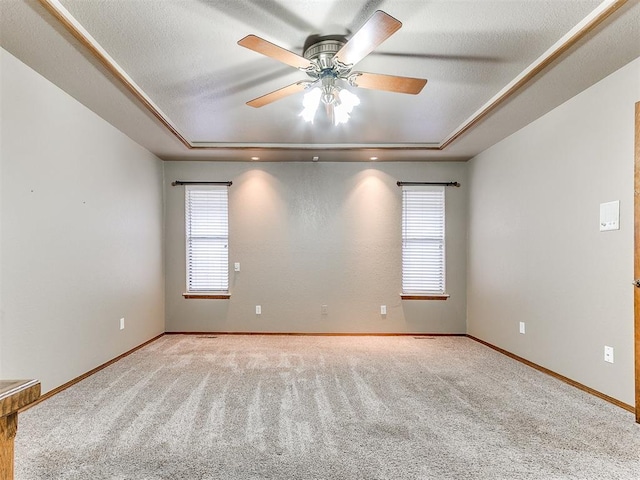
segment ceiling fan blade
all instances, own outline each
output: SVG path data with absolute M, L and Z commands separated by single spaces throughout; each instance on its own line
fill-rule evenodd
M 426 84 L 428 80 L 418 78 L 395 76 L 371 73 L 363 72 L 354 72 L 349 78 L 350 82 L 357 87 L 376 90 L 381 90 L 399 93 L 412 94 L 414 95 L 420 93 L 423 88 Z
M 261 54 L 275 59 L 290 66 L 303 69 L 310 66 L 311 62 L 307 59 L 254 35 L 249 35 L 236 42 L 240 45 Z
M 301 81 L 287 86 L 251 100 L 246 104 L 252 107 L 257 108 L 267 105 L 283 98 L 297 93 L 304 90 L 310 82 Z
M 336 54 L 334 58 L 340 62 L 347 65 L 354 65 L 362 59 L 399 29 L 403 24 L 399 21 L 381 10 L 377 10 L 367 21 Z

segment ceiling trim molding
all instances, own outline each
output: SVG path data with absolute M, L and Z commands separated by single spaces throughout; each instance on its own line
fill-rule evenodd
M 391 144 L 377 145 L 355 144 L 260 144 L 238 143 L 190 142 L 166 115 L 84 28 L 58 0 L 39 0 L 45 9 L 50 13 L 98 60 L 133 94 L 149 112 L 183 144 L 189 149 L 198 150 L 212 150 L 219 149 L 276 151 L 299 150 L 355 151 L 384 150 L 436 150 L 442 151 L 474 127 L 500 105 L 510 98 L 611 15 L 626 4 L 629 0 L 606 0 L 566 34 L 463 123 L 439 143 L 415 144 Z
M 100 45 L 89 33 L 58 0 L 39 0 L 43 7 L 48 11 L 82 44 L 88 49 L 92 55 L 104 65 L 143 105 L 152 114 L 182 143 L 188 148 L 192 148 L 192 145 L 173 123 L 169 118 L 146 94 L 125 71 Z
M 444 140 L 439 146 L 442 150 L 473 127 L 498 106 L 508 99 L 561 56 L 586 35 L 612 14 L 624 5 L 629 0 L 606 0 L 566 34 L 491 99 Z
M 328 151 L 332 150 L 351 151 L 366 151 L 373 150 L 377 151 L 392 150 L 441 150 L 440 144 L 418 144 L 412 143 L 390 144 L 290 144 L 259 144 L 237 143 L 192 142 L 191 144 L 193 149 L 221 149 L 244 150 L 256 150 L 256 149 L 273 151 L 302 150 L 323 150 Z

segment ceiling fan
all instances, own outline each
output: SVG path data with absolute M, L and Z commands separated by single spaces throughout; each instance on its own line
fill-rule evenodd
M 403 25 L 400 21 L 378 9 L 350 39 L 340 35 L 313 35 L 308 38 L 301 56 L 254 35 L 249 35 L 238 41 L 239 45 L 301 70 L 310 77 L 248 101 L 247 105 L 258 108 L 305 90 L 309 90 L 303 102 L 305 109 L 301 114 L 306 120 L 311 121 L 320 102 L 324 105 L 336 124 L 346 122 L 351 109 L 360 102 L 355 95 L 339 86 L 341 80 L 354 87 L 408 94 L 419 94 L 427 82 L 426 79 L 353 71 L 354 66 L 394 33 Z

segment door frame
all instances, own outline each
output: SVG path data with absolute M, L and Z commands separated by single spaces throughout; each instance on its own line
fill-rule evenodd
M 635 103 L 635 126 L 634 191 L 634 279 L 640 279 L 640 102 Z M 636 422 L 640 424 L 640 287 L 634 287 L 634 320 L 635 354 L 635 412 Z

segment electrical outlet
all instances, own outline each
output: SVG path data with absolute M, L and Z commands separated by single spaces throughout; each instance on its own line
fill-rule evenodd
M 525 334 L 525 322 L 519 322 L 519 333 L 521 334 Z
M 235 262 L 234 265 L 234 271 L 236 272 L 240 272 L 240 264 L 239 262 Z
M 255 311 L 256 313 L 256 315 L 261 315 L 262 311 L 261 313 L 261 305 L 256 305 Z
M 122 318 L 120 318 L 119 326 L 120 330 L 123 330 L 125 327 L 125 321 L 124 317 Z
M 380 314 L 382 315 L 386 315 L 387 313 L 387 309 L 386 305 L 381 305 L 380 308 Z
M 604 346 L 604 361 L 610 363 L 614 363 L 614 348 L 609 346 Z
M 321 314 L 323 315 L 327 315 L 328 313 L 328 306 L 326 305 L 321 305 Z

